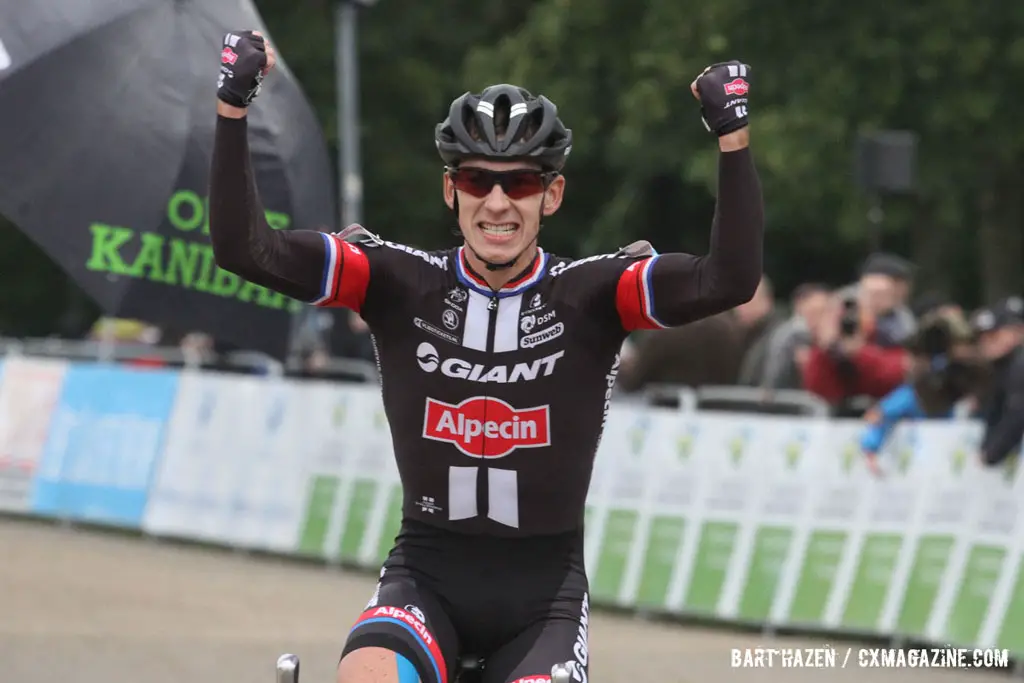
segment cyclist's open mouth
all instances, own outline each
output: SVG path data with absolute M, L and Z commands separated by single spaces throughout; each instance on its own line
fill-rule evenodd
M 520 226 L 515 223 L 506 223 L 498 224 L 479 222 L 477 226 L 488 242 L 495 243 L 504 243 L 513 240 Z

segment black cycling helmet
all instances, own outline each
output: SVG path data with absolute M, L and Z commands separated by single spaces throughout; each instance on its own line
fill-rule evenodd
M 447 166 L 457 167 L 463 159 L 472 157 L 499 160 L 529 160 L 538 162 L 544 171 L 561 171 L 571 150 L 572 135 L 558 117 L 556 105 L 543 96 L 535 97 L 526 90 L 515 85 L 501 84 L 487 87 L 479 94 L 466 93 L 452 101 L 448 117 L 435 128 L 435 141 L 440 155 Z

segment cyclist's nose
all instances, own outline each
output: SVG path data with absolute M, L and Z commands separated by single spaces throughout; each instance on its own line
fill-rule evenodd
M 485 207 L 492 211 L 498 212 L 502 211 L 510 206 L 510 201 L 500 184 L 495 183 L 485 201 Z

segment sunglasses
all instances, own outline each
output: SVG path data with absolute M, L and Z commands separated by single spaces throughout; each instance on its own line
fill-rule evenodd
M 515 200 L 542 193 L 557 174 L 529 169 L 500 172 L 474 168 L 448 169 L 448 173 L 456 189 L 478 198 L 486 197 L 492 190 L 498 184 L 509 198 Z

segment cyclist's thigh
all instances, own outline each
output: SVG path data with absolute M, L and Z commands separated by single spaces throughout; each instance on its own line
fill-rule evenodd
M 583 617 L 574 619 L 566 616 L 554 616 L 527 629 L 510 642 L 488 657 L 483 674 L 483 683 L 548 683 L 553 665 L 567 662 L 573 670 L 573 679 L 580 683 L 587 683 L 588 661 L 586 612 Z
M 458 639 L 449 618 L 434 595 L 426 588 L 405 577 L 382 577 L 374 598 L 353 626 L 346 641 L 338 671 L 338 683 L 450 683 L 450 678 L 455 672 L 459 649 Z

